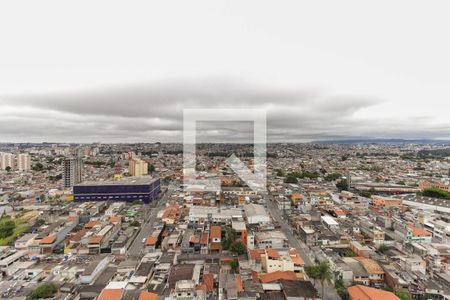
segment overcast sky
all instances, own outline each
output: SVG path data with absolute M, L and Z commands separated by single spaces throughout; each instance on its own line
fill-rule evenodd
M 260 1 L 184 1 L 149 2 L 77 1 L 69 4 L 58 1 L 11 1 L 0 3 L 0 142 L 50 141 L 73 142 L 130 142 L 181 141 L 182 108 L 238 107 L 267 109 L 268 141 L 285 142 L 343 138 L 378 137 L 450 139 L 450 22 L 448 1 Z M 210 128 L 208 132 L 240 137 L 249 127 L 239 130 L 222 126 L 215 131 Z

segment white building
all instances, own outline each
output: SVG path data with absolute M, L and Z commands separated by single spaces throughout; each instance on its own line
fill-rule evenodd
M 6 170 L 7 167 L 9 167 L 12 169 L 16 168 L 15 167 L 15 155 L 11 153 L 7 153 L 3 152 L 4 153 L 0 153 L 0 168 L 4 170 Z
M 20 171 L 29 171 L 31 168 L 31 159 L 29 154 L 25 153 L 22 153 L 18 155 L 17 162 L 17 169 Z
M 248 224 L 258 224 L 269 223 L 272 221 L 271 220 L 264 206 L 256 204 L 247 204 L 249 205 L 244 205 L 244 211 L 247 218 Z

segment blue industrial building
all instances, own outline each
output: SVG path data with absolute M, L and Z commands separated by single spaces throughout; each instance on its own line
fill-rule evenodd
M 160 186 L 160 178 L 151 178 L 143 176 L 145 177 L 125 177 L 119 181 L 97 182 L 90 182 L 78 184 L 73 186 L 74 201 L 124 201 L 131 202 L 135 200 L 141 200 L 145 203 L 149 203 L 155 200 L 161 191 Z

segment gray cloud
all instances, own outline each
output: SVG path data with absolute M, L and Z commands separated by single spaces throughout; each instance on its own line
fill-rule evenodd
M 109 87 L 82 91 L 50 94 L 10 96 L 0 97 L 0 141 L 43 141 L 88 142 L 96 141 L 109 142 L 130 142 L 181 141 L 182 119 L 182 109 L 190 108 L 266 108 L 268 115 L 268 142 L 282 142 L 303 141 L 349 137 L 403 137 L 412 138 L 425 137 L 429 138 L 449 136 L 448 128 L 432 126 L 431 120 L 425 118 L 421 120 L 400 120 L 380 117 L 376 122 L 355 118 L 355 114 L 362 110 L 382 103 L 380 100 L 354 97 L 329 97 L 317 90 L 285 90 L 258 86 L 225 80 L 216 81 L 172 82 L 158 85 L 152 84 L 143 84 L 131 86 Z M 200 129 L 199 135 L 206 141 L 218 139 L 224 141 L 244 141 L 252 136 L 251 126 L 242 126 L 222 123 L 217 126 L 207 125 Z

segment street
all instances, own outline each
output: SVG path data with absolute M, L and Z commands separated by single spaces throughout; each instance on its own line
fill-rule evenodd
M 142 222 L 141 228 L 135 239 L 132 243 L 128 249 L 127 254 L 127 258 L 138 258 L 142 254 L 142 250 L 144 246 L 142 242 L 143 239 L 148 237 L 151 233 L 154 227 L 154 223 L 158 212 L 164 207 L 171 195 L 173 191 L 173 187 L 169 186 L 165 193 L 156 200 L 157 202 L 155 207 L 151 209 L 150 215 Z M 150 205 L 149 203 L 145 205 Z
M 272 215 L 273 218 L 279 223 L 281 227 L 281 231 L 285 234 L 289 241 L 292 246 L 300 251 L 300 256 L 305 262 L 306 266 L 314 265 L 314 263 L 311 259 L 308 254 L 312 250 L 301 241 L 293 234 L 292 228 L 282 217 L 282 213 L 280 209 L 271 201 L 271 197 L 266 197 L 266 201 L 268 209 Z M 321 297 L 327 300 L 339 300 L 341 299 L 332 285 L 325 283 L 324 291 L 325 297 Z M 317 290 L 321 293 L 322 291 L 321 283 L 317 280 L 316 285 Z

